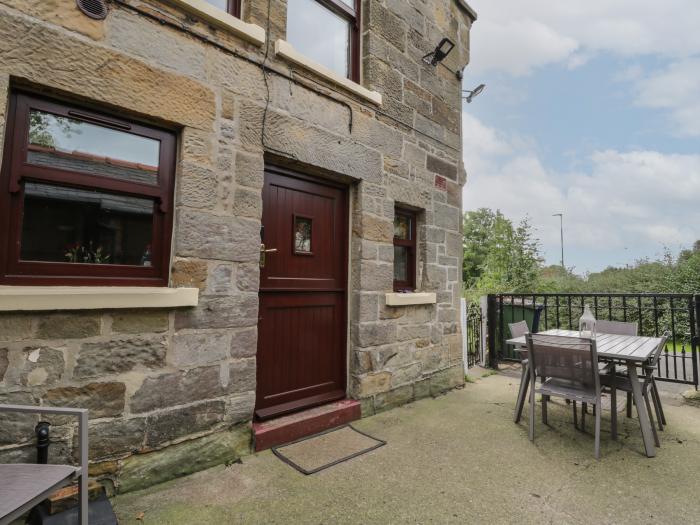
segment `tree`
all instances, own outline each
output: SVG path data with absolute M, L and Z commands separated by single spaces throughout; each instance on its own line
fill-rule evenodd
M 481 208 L 475 211 L 465 212 L 463 219 L 463 247 L 464 251 L 463 268 L 463 281 L 467 287 L 472 287 L 481 275 L 483 265 L 488 255 L 492 242 L 496 223 L 505 220 L 499 210 L 495 212 L 487 208 Z
M 499 211 L 482 208 L 474 212 L 467 212 L 464 217 L 464 263 L 463 270 L 465 286 L 477 294 L 493 292 L 518 292 L 535 290 L 539 275 L 539 270 L 542 262 L 537 241 L 534 237 L 529 219 L 522 220 L 517 227 Z

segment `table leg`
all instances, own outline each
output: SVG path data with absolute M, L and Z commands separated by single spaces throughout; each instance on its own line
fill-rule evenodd
M 516 403 L 515 413 L 514 418 L 514 422 L 518 423 L 520 420 L 527 395 L 530 380 L 529 359 L 527 364 L 522 366 L 521 382 L 520 384 L 518 396 Z
M 611 394 L 610 398 L 611 406 L 611 437 L 613 440 L 617 440 L 617 408 L 616 387 L 615 374 L 615 370 L 613 367 L 611 377 Z
M 633 398 L 637 409 L 645 450 L 647 457 L 655 457 L 655 452 L 654 441 L 652 433 L 651 425 L 646 408 L 645 401 L 642 394 L 641 387 L 638 377 L 635 364 L 631 362 L 627 362 L 628 376 L 632 389 Z

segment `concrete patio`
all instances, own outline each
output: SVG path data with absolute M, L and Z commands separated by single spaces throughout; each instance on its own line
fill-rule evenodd
M 304 476 L 279 460 L 269 451 L 244 458 L 242 464 L 222 466 L 140 492 L 127 494 L 113 499 L 121 523 L 157 524 L 210 523 L 320 524 L 417 523 L 688 523 L 700 521 L 700 503 L 693 488 L 700 480 L 700 408 L 682 404 L 680 397 L 668 392 L 663 397 L 669 427 L 661 433 L 662 445 L 654 459 L 645 458 L 637 420 L 621 417 L 620 441 L 610 441 L 608 412 L 603 413 L 602 460 L 593 459 L 592 417 L 585 434 L 574 429 L 570 410 L 562 402 L 551 405 L 548 428 L 538 421 L 535 445 L 528 441 L 526 420 L 516 426 L 511 420 L 518 381 L 515 370 L 486 376 L 478 369 L 464 388 L 434 399 L 427 399 L 356 422 L 356 428 L 388 441 L 387 446 L 314 475 Z

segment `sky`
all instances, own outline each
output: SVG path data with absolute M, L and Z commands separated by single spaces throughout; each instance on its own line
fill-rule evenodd
M 563 0 L 468 0 L 479 16 L 471 32 L 471 62 L 465 71 L 465 90 L 485 82 L 486 90 L 463 108 L 464 163 L 468 176 L 463 198 L 465 211 L 485 207 L 499 210 L 516 222 L 529 215 L 547 264 L 558 264 L 561 258 L 559 220 L 553 213 L 564 213 L 564 263 L 580 274 L 633 263 L 636 259 L 661 256 L 666 248 L 675 252 L 700 238 L 700 6 L 699 0 Z

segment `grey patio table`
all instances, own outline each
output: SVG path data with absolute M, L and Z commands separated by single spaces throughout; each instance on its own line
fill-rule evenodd
M 662 338 L 624 335 L 617 335 L 598 333 L 596 337 L 597 352 L 599 360 L 603 361 L 620 363 L 626 365 L 632 387 L 632 392 L 639 419 L 645 450 L 647 457 L 655 457 L 655 450 L 651 425 L 638 378 L 637 367 L 649 360 L 655 350 L 661 342 Z M 529 384 L 529 362 L 525 374 L 526 380 L 519 390 L 514 419 L 516 423 L 520 420 Z M 524 336 L 507 340 L 506 343 L 514 346 L 516 350 L 522 353 L 527 353 L 526 340 Z M 579 331 L 554 329 L 541 332 L 539 334 L 579 337 Z

